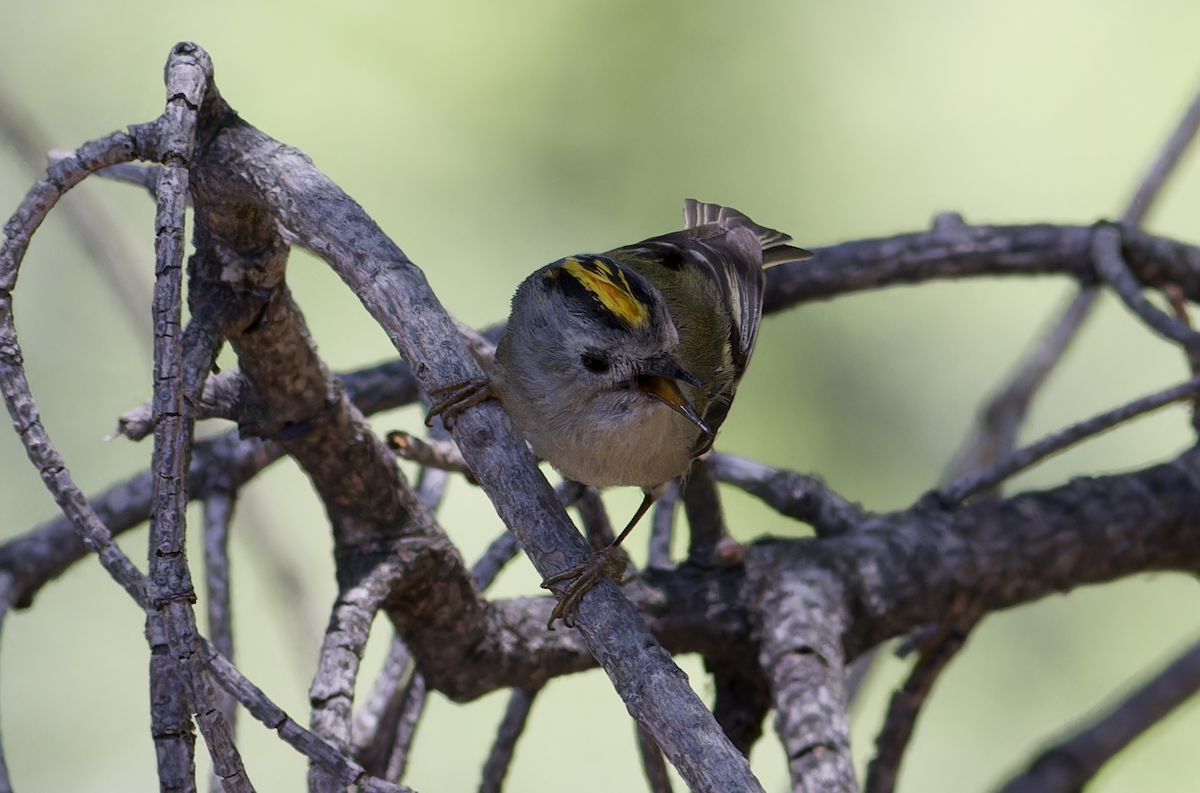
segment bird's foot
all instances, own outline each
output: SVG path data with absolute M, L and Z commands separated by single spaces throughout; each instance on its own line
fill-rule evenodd
M 554 621 L 560 619 L 567 628 L 575 627 L 575 616 L 582 597 L 606 577 L 620 581 L 626 566 L 626 557 L 615 542 L 600 550 L 590 553 L 584 561 L 572 569 L 547 578 L 541 583 L 542 588 L 554 590 L 558 600 L 546 627 L 552 631 Z M 553 589 L 556 585 L 571 582 L 560 594 Z
M 434 417 L 440 415 L 447 430 L 452 429 L 454 420 L 461 412 L 490 398 L 500 398 L 488 378 L 478 378 L 452 384 L 429 393 L 434 400 L 425 420 L 426 426 L 431 426 Z

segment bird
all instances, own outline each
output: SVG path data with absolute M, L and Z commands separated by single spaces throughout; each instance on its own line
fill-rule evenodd
M 684 229 L 598 254 L 578 254 L 537 269 L 521 283 L 512 300 L 512 311 L 485 381 L 450 386 L 428 414 L 449 417 L 487 398 L 497 398 L 539 459 L 546 460 L 567 479 L 598 487 L 635 486 L 644 492 L 641 505 L 614 541 L 571 570 L 546 578 L 542 586 L 549 589 L 565 584 L 547 627 L 558 619 L 571 628 L 580 599 L 605 576 L 619 577 L 625 566 L 615 551 L 671 481 L 685 477 L 695 459 L 709 450 L 727 415 L 754 348 L 761 315 L 766 266 L 812 258 L 812 252 L 789 245 L 791 236 L 759 225 L 734 208 L 687 199 L 684 205 Z

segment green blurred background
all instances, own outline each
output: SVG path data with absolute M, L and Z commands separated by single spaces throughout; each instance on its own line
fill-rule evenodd
M 569 253 L 610 247 L 676 228 L 684 196 L 730 204 L 812 246 L 923 229 L 936 211 L 958 210 L 971 222 L 1087 222 L 1117 215 L 1197 86 L 1200 5 L 1182 0 L 837 2 L 344 2 L 0 2 L 0 83 L 65 149 L 160 113 L 162 66 L 172 43 L 191 39 L 209 50 L 224 97 L 252 124 L 301 149 L 360 203 L 424 270 L 447 308 L 474 326 L 503 319 L 512 289 L 529 270 Z M 904 506 L 939 479 L 981 403 L 1072 292 L 1060 279 L 927 285 L 815 304 L 763 322 L 757 355 L 717 447 L 825 477 L 837 490 L 877 510 Z M 901 775 L 901 791 L 988 791 L 1040 747 L 1197 636 L 1197 587 L 1181 576 L 1161 575 L 1096 587 L 988 618 L 937 686 Z M 34 609 L 9 617 L 0 654 L 0 727 L 18 791 L 154 789 L 141 617 L 126 596 L 89 560 L 40 593 Z M 118 414 L 148 397 L 147 345 L 60 217 L 51 217 L 27 257 L 15 303 L 29 375 L 49 430 L 88 492 L 145 467 L 149 446 L 103 440 Z M 333 592 L 327 525 L 305 478 L 285 461 L 255 482 L 242 500 L 233 544 L 238 662 L 273 698 L 303 722 L 313 653 Z M 538 700 L 509 779 L 509 789 L 641 790 L 631 722 L 601 673 L 554 681 Z M 1107 298 L 1035 406 L 1025 439 L 1187 377 L 1183 361 Z M 462 707 L 432 696 L 406 781 L 420 791 L 472 791 L 506 698 L 500 693 Z M 327 361 L 338 370 L 376 363 L 394 351 L 355 300 L 319 261 L 298 252 L 289 278 Z M 1096 791 L 1192 791 L 1200 778 L 1200 709 L 1189 703 L 1133 745 L 1093 785 Z M 1172 456 L 1192 440 L 1180 410 L 1142 420 L 1051 461 L 1017 481 L 1016 487 L 1045 487 L 1077 474 L 1127 469 Z M 12 434 L 0 433 L 0 538 L 17 535 L 56 512 Z M 146 284 L 152 271 L 152 201 L 128 186 L 90 183 L 81 188 L 108 206 Z M 242 742 L 249 773 L 260 790 L 301 790 L 305 765 L 274 736 L 242 717 Z M 1189 156 L 1149 220 L 1151 230 L 1185 240 L 1200 240 L 1198 159 Z M 442 518 L 469 561 L 502 529 L 482 495 L 454 481 Z M 860 769 L 904 662 L 885 659 L 854 712 L 854 745 Z M 805 532 L 732 492 L 726 502 L 737 537 Z M 33 177 L 0 141 L 0 216 L 9 214 Z M 787 789 L 782 750 L 770 734 L 751 758 L 769 792 Z M 263 535 L 306 580 L 303 598 L 274 585 Z M 537 592 L 530 565 L 517 559 L 496 585 L 501 596 Z M 412 409 L 373 420 L 379 430 L 420 425 Z M 712 693 L 696 658 L 679 659 L 701 693 Z M 144 528 L 121 542 L 134 558 L 145 559 Z M 618 515 L 634 508 L 636 493 L 609 494 Z M 366 665 L 376 668 L 389 631 L 382 625 Z

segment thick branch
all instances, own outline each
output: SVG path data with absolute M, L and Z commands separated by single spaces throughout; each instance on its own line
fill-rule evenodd
M 975 226 L 939 223 L 929 231 L 878 239 L 853 241 L 815 250 L 815 259 L 784 264 L 768 269 L 763 311 L 780 311 L 807 302 L 897 285 L 986 276 L 1065 275 L 1087 285 L 1097 281 L 1090 248 L 1093 228 L 1042 224 L 1019 226 Z M 1176 283 L 1190 301 L 1200 300 L 1200 249 L 1133 230 L 1125 230 L 1123 249 L 1131 269 L 1144 286 L 1158 287 L 1170 283 Z
M 799 569 L 790 563 L 788 554 L 750 555 L 747 559 L 748 575 L 753 593 L 753 614 L 759 628 L 760 645 L 759 658 L 776 712 L 775 725 L 787 755 L 793 791 L 843 793 L 857 790 L 849 742 L 848 704 L 845 698 L 845 671 L 842 638 L 849 619 L 840 582 L 827 572 L 815 568 Z

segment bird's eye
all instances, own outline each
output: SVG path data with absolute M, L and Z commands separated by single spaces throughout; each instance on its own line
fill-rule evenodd
M 609 371 L 610 367 L 610 362 L 608 358 L 601 354 L 596 352 L 584 352 L 581 357 L 581 361 L 584 367 L 593 373 L 600 374 Z

